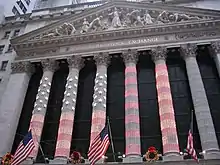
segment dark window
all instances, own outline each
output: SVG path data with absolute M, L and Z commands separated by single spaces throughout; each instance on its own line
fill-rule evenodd
M 0 77 L 0 82 L 1 84 L 2 80 Z
M 23 12 L 24 13 L 28 12 L 27 11 L 27 10 L 22 1 L 20 0 L 21 1 L 17 1 L 17 3 L 20 8 Z
M 30 4 L 30 0 L 25 0 L 26 4 L 29 5 Z
M 4 37 L 4 39 L 8 39 L 10 35 L 10 31 L 6 31 Z
M 4 45 L 0 45 L 0 54 L 2 54 L 4 49 Z
M 14 33 L 13 37 L 14 35 L 14 37 L 19 35 L 20 30 L 15 30 Z
M 2 61 L 1 68 L 0 70 L 3 71 L 5 71 L 8 63 L 8 61 Z
M 19 16 L 20 14 L 20 13 L 15 6 L 14 6 L 12 10 L 12 12 L 13 12 L 15 16 Z
M 162 154 L 163 152 L 162 143 L 162 139 L 160 127 L 159 112 L 157 97 L 156 83 L 155 74 L 155 67 L 154 63 L 151 59 L 151 56 L 147 53 L 149 52 L 142 52 L 148 54 L 142 54 L 139 56 L 139 60 L 137 64 L 137 71 L 139 102 L 140 111 L 139 109 L 140 116 L 141 146 L 141 151 L 142 155 L 145 154 L 147 149 L 151 146 L 155 146 L 159 153 Z
M 12 52 L 12 48 L 13 49 L 11 45 L 11 43 L 8 48 L 7 52 Z

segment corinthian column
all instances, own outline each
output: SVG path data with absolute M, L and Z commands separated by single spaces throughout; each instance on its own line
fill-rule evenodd
M 93 101 L 92 124 L 91 127 L 91 133 L 90 144 L 94 139 L 101 131 L 104 127 L 106 122 L 106 102 L 107 82 L 107 68 L 109 61 L 109 57 L 108 53 L 102 53 L 94 56 L 94 60 L 96 61 L 97 68 L 97 72 L 96 74 L 94 90 Z
M 216 64 L 216 67 L 218 71 L 219 77 L 220 75 L 220 42 L 214 42 L 210 45 L 212 46 L 208 48 L 211 48 L 209 50 L 211 55 L 214 59 Z
M 33 139 L 35 143 L 35 147 L 29 157 L 33 158 L 35 159 L 38 153 L 39 146 L 38 145 L 38 141 L 39 143 L 41 138 L 44 122 L 45 116 L 47 108 L 48 101 L 50 92 L 51 84 L 54 72 L 56 68 L 56 61 L 48 59 L 44 60 L 41 61 L 41 62 L 43 69 L 43 74 L 38 91 L 38 92 L 34 106 L 32 117 L 30 125 L 31 129 L 32 127 Z
M 67 79 L 66 88 L 64 94 L 63 104 L 62 109 L 60 120 L 59 128 L 55 154 L 55 159 L 52 164 L 66 164 L 70 154 L 70 150 L 72 138 L 73 127 L 75 112 L 76 101 L 77 97 L 78 79 L 79 75 L 79 71 L 83 65 L 83 61 L 81 57 L 79 56 L 73 56 L 69 58 L 68 57 L 67 61 L 69 65 L 69 74 Z
M 189 45 L 183 45 L 181 48 L 181 52 L 185 60 L 188 78 L 194 106 L 196 118 L 200 136 L 203 151 L 205 151 L 204 158 L 207 159 L 216 159 L 220 157 L 219 149 L 215 131 L 211 115 L 210 110 L 203 83 L 198 65 L 196 59 L 196 54 L 197 46 L 192 44 L 187 44 Z
M 179 154 L 179 146 L 177 132 L 175 118 L 173 105 L 173 101 L 172 99 L 170 86 L 168 72 L 165 59 L 166 59 L 166 55 L 167 51 L 166 48 L 162 47 L 158 47 L 152 50 L 152 57 L 155 63 L 156 83 L 157 92 L 158 98 L 159 112 L 160 120 L 160 124 L 162 136 L 163 150 L 163 160 L 168 161 L 173 161 L 182 159 Z
M 136 63 L 138 59 L 138 52 L 129 50 L 129 51 L 123 53 L 123 56 L 125 64 L 125 116 L 125 135 L 126 149 L 125 147 L 126 158 L 123 160 L 126 162 L 142 162 L 141 153 L 140 130 L 139 108 L 138 96 L 137 79 Z
M 0 108 L 0 157 L 2 157 L 6 152 L 10 152 L 16 132 L 16 131 L 18 124 L 26 93 L 28 87 L 32 69 L 30 62 L 16 62 L 11 64 L 12 73 L 8 82 L 8 83 L 1 101 Z

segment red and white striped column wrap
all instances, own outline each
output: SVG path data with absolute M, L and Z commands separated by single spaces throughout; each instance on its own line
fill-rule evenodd
M 137 81 L 137 77 L 136 64 L 138 57 L 137 51 L 133 51 L 129 50 L 129 51 L 123 53 L 123 57 L 125 64 L 125 115 L 125 135 L 126 147 L 125 149 L 126 157 L 133 156 L 140 156 L 141 154 L 140 130 L 140 128 L 139 109 L 138 94 Z
M 94 61 L 95 59 L 97 67 L 97 71 L 95 81 L 94 91 L 93 98 L 93 107 L 92 118 L 91 131 L 90 144 L 94 139 L 101 131 L 104 127 L 106 122 L 106 102 L 107 82 L 107 68 L 109 60 L 109 56 L 108 53 L 101 53 L 99 54 L 94 56 Z
M 160 121 L 160 125 L 162 134 L 163 152 L 164 155 L 175 154 L 179 155 L 179 148 L 177 132 L 175 118 L 173 104 L 169 80 L 168 72 L 165 60 L 167 51 L 166 48 L 161 47 L 157 47 L 157 48 L 152 50 L 152 57 L 155 63 L 156 83 L 157 92 L 158 98 L 159 109 Z
M 32 130 L 33 138 L 34 144 L 35 142 L 35 147 L 29 157 L 34 158 L 36 158 L 38 153 L 39 145 L 38 145 L 40 141 L 42 133 L 44 122 L 45 115 L 46 113 L 47 107 L 50 91 L 53 74 L 56 68 L 56 61 L 47 59 L 46 60 L 42 60 L 41 62 L 43 69 L 43 74 L 38 91 L 38 92 L 34 106 L 32 117 L 31 121 L 30 126 Z
M 69 65 L 69 74 L 67 79 L 66 88 L 64 94 L 63 104 L 60 119 L 58 134 L 56 148 L 55 154 L 55 158 L 59 157 L 67 159 L 69 157 L 70 153 L 71 144 L 73 127 L 75 112 L 76 101 L 77 97 L 78 79 L 79 75 L 79 71 L 82 66 L 83 61 L 81 57 L 79 56 L 73 56 L 69 58 L 68 57 L 67 61 Z

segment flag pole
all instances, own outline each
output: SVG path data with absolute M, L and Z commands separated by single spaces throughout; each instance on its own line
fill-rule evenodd
M 35 131 L 34 126 L 33 128 L 31 123 L 31 130 L 33 130 L 34 135 L 37 141 L 37 143 L 41 152 L 44 159 L 45 164 L 47 164 L 46 160 L 45 155 L 41 146 L 40 141 L 39 143 L 38 138 Z
M 112 136 L 110 123 L 108 115 L 107 117 L 107 122 L 109 129 L 110 138 L 112 149 L 114 161 L 116 162 L 115 154 L 113 141 Z
M 194 117 L 193 114 L 194 116 L 194 111 L 192 109 L 191 114 L 191 125 L 190 125 L 192 134 L 193 136 L 193 121 Z

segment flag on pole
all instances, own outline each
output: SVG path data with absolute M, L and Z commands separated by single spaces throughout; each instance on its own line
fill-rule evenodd
M 91 164 L 92 165 L 94 165 L 97 161 L 101 159 L 104 154 L 105 156 L 105 154 L 107 150 L 109 145 L 110 145 L 108 133 L 108 125 L 106 125 L 103 129 L 98 135 L 92 142 L 89 149 L 88 153 L 88 157 Z
M 27 158 L 34 148 L 34 144 L 32 136 L 31 129 L 20 143 L 16 151 L 11 165 L 18 165 L 22 162 Z
M 194 160 L 198 162 L 198 160 L 196 152 L 194 148 L 193 137 L 193 110 L 192 112 L 191 116 L 192 114 L 191 121 L 191 126 L 190 127 L 192 128 L 189 129 L 188 136 L 187 149 L 186 149 L 189 155 L 191 155 Z

